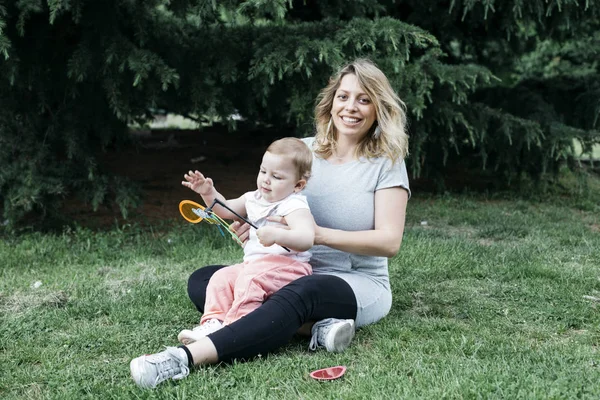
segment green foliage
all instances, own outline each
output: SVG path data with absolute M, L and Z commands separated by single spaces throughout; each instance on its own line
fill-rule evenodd
M 450 2 L 369 0 L 351 2 L 336 0 L 313 2 L 294 1 L 126 0 L 91 2 L 80 0 L 26 0 L 10 2 L 0 0 L 0 161 L 0 201 L 4 218 L 16 223 L 29 213 L 48 214 L 60 208 L 63 198 L 77 194 L 89 200 L 93 208 L 106 201 L 117 201 L 123 211 L 138 203 L 134 190 L 121 180 L 106 174 L 97 156 L 127 140 L 127 123 L 148 119 L 150 109 L 163 109 L 172 113 L 218 119 L 236 129 L 235 115 L 241 115 L 248 124 L 275 126 L 287 134 L 311 135 L 314 99 L 335 68 L 357 57 L 370 57 L 387 73 L 392 83 L 409 108 L 412 157 L 408 161 L 413 176 L 443 177 L 447 168 L 474 168 L 495 176 L 496 181 L 509 182 L 526 177 L 540 182 L 557 171 L 562 163 L 576 168 L 573 143 L 576 139 L 587 153 L 599 142 L 600 96 L 598 57 L 600 50 L 600 5 L 597 0 L 499 1 L 454 0 Z
M 87 199 L 94 209 L 107 200 L 115 200 L 123 210 L 138 203 L 134 191 L 120 183 L 119 179 L 106 174 L 97 161 L 98 154 L 112 146 L 117 146 L 126 139 L 127 124 L 131 119 L 143 114 L 154 98 L 171 86 L 177 85 L 180 76 L 156 52 L 165 43 L 164 30 L 177 29 L 178 23 L 159 10 L 164 1 L 142 2 L 121 1 L 105 2 L 27 0 L 0 6 L 0 53 L 4 54 L 0 68 L 0 90 L 3 107 L 0 113 L 0 162 L 3 166 L 0 176 L 0 196 L 4 217 L 15 223 L 29 214 L 34 214 L 36 219 L 59 209 L 64 197 L 77 194 Z
M 584 144 L 585 152 L 591 152 L 593 145 L 600 142 L 598 119 L 600 115 L 600 101 L 598 59 L 600 49 L 598 16 L 600 12 L 597 2 L 559 1 L 504 2 L 482 1 L 452 1 L 451 13 L 439 23 L 437 19 L 426 18 L 426 13 L 437 15 L 446 9 L 443 5 L 418 8 L 416 3 L 408 20 L 417 24 L 439 38 L 448 63 L 462 65 L 473 63 L 486 67 L 498 78 L 485 87 L 478 86 L 465 105 L 456 107 L 456 101 L 441 103 L 439 96 L 432 96 L 436 114 L 443 113 L 443 118 L 435 118 L 433 123 L 425 118 L 413 126 L 413 133 L 425 136 L 412 154 L 426 152 L 431 156 L 422 165 L 437 171 L 443 170 L 442 165 L 483 168 L 494 172 L 497 181 L 509 183 L 527 176 L 539 182 L 546 177 L 554 178 L 561 164 L 577 166 L 573 146 L 574 139 Z M 440 145 L 439 141 L 457 137 L 461 139 L 457 147 L 451 148 L 456 140 Z M 459 114 L 462 122 L 452 129 L 451 117 Z

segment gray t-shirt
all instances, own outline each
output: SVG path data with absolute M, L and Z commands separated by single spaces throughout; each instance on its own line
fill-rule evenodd
M 340 165 L 334 165 L 323 159 L 319 158 L 313 153 L 312 175 L 302 193 L 306 196 L 316 224 L 323 227 L 348 231 L 374 230 L 374 195 L 377 190 L 393 187 L 403 187 L 410 192 L 406 167 L 404 161 L 397 161 L 394 165 L 389 159 L 382 157 L 371 159 L 364 158 Z M 338 276 L 346 281 L 354 291 L 358 307 L 356 319 L 357 326 L 373 323 L 384 317 L 390 311 L 392 300 L 388 270 L 388 259 L 384 257 L 358 255 L 337 250 L 318 244 L 311 249 L 312 257 L 310 261 L 314 274 L 326 274 Z M 311 148 L 315 138 L 306 138 L 302 140 Z

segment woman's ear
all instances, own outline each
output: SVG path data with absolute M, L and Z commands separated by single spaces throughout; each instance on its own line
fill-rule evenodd
M 306 179 L 302 178 L 304 179 L 300 179 L 296 184 L 294 188 L 294 192 L 297 193 L 304 189 L 304 186 L 305 188 L 307 182 Z

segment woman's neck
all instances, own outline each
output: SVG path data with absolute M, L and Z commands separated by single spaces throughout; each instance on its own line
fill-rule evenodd
M 341 164 L 356 160 L 355 159 L 356 150 L 357 146 L 357 143 L 352 143 L 346 140 L 338 140 L 336 147 L 332 149 L 332 154 L 329 158 L 329 162 L 330 161 L 337 164 Z

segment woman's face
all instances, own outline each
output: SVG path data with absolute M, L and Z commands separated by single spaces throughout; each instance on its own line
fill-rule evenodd
M 334 97 L 331 113 L 333 122 L 338 132 L 338 139 L 344 136 L 352 137 L 358 140 L 365 136 L 376 120 L 376 112 L 375 107 L 371 100 L 360 85 L 357 77 L 353 74 L 347 74 L 342 79 Z

